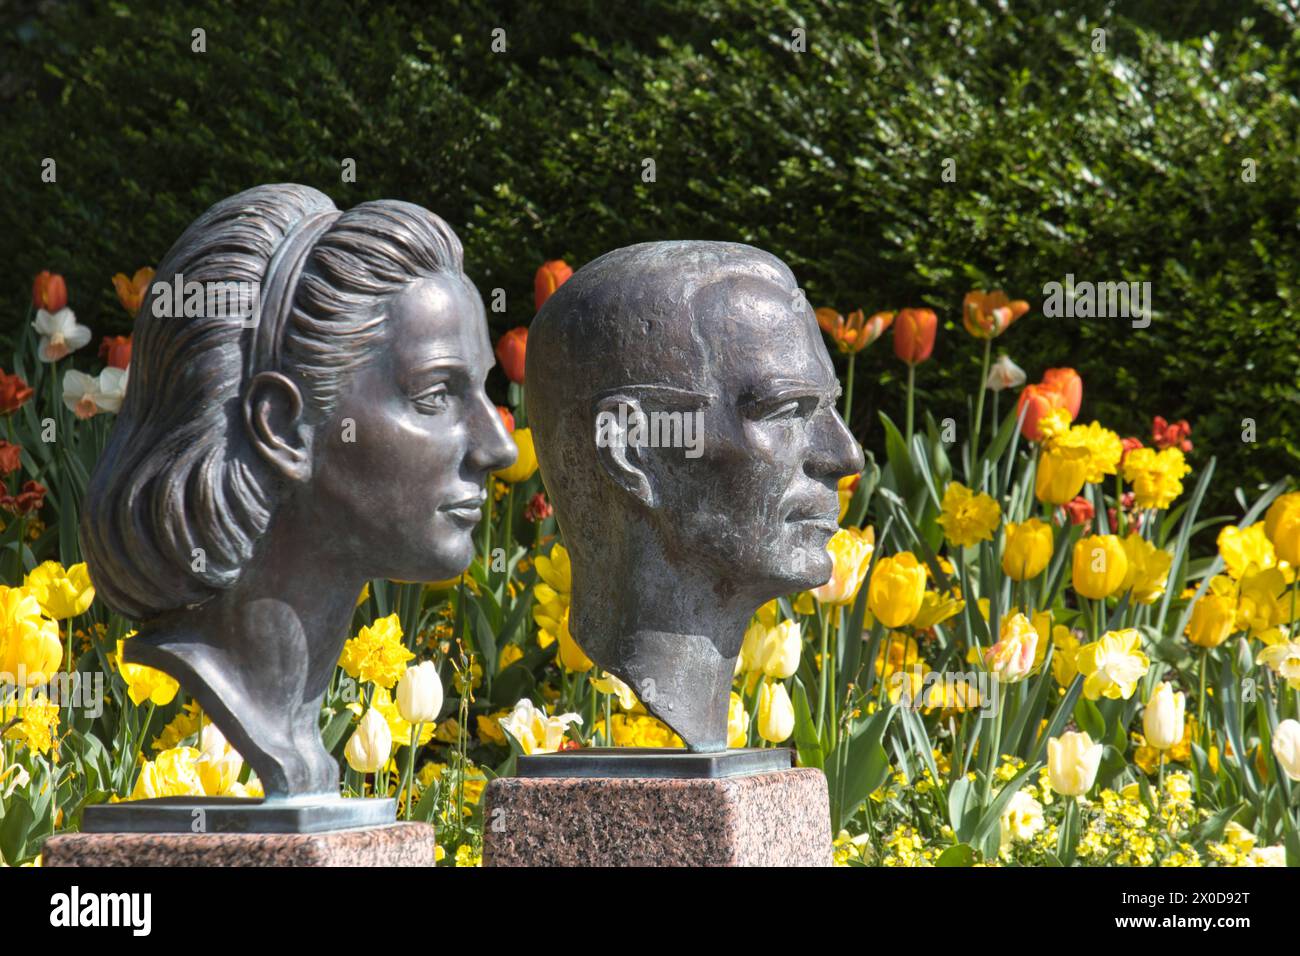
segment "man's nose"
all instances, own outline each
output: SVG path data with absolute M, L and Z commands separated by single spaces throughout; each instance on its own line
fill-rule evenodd
M 860 473 L 865 466 L 865 458 L 860 446 L 837 411 L 831 408 L 823 415 L 814 434 L 806 468 L 812 477 L 839 479 L 845 476 Z
M 518 450 L 511 435 L 507 432 L 502 418 L 485 393 L 481 393 L 479 401 L 475 403 L 472 420 L 469 425 L 470 438 L 468 460 L 475 469 L 487 473 L 499 471 L 515 462 Z

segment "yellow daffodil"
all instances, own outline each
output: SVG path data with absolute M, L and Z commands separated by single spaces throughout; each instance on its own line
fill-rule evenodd
M 526 754 L 556 752 L 565 739 L 566 732 L 571 725 L 583 723 L 581 716 L 573 712 L 554 716 L 535 706 L 529 698 L 521 698 L 508 716 L 501 719 L 500 724 L 520 745 Z
M 591 676 L 588 679 L 594 689 L 601 693 L 613 696 L 624 711 L 630 712 L 637 708 L 639 704 L 637 697 L 630 687 L 614 675 L 603 672 L 600 677 Z
M 1251 569 L 1262 570 L 1275 566 L 1277 559 L 1273 544 L 1267 536 L 1265 522 L 1260 521 L 1243 529 L 1233 524 L 1223 527 L 1217 537 L 1216 544 L 1229 576 L 1235 580 L 1241 580 Z
M 1001 509 L 997 502 L 985 492 L 975 493 L 969 488 L 958 482 L 953 481 L 948 484 L 943 496 L 941 513 L 937 520 L 944 532 L 945 537 L 952 546 L 959 547 L 974 545 L 980 541 L 991 540 L 996 529 L 1001 520 Z
M 1282 601 L 1287 585 L 1286 577 L 1278 567 L 1255 570 L 1257 566 L 1251 565 L 1252 570 L 1239 582 L 1236 629 L 1248 631 L 1252 636 L 1258 636 L 1283 622 L 1287 609 Z
M 1182 478 L 1191 472 L 1182 451 L 1177 446 L 1159 450 L 1144 447 L 1132 450 L 1123 459 L 1123 477 L 1133 488 L 1136 505 L 1140 508 L 1167 509 L 1183 491 Z
M 372 681 L 379 687 L 392 688 L 415 655 L 408 650 L 403 642 L 403 634 L 398 615 L 393 613 L 362 628 L 355 637 L 345 642 L 339 664 L 350 676 L 363 682 Z
M 207 795 L 198 771 L 197 763 L 201 752 L 193 747 L 179 747 L 159 753 L 154 760 L 144 762 L 129 800 L 152 799 L 166 797 L 190 797 Z
M 1300 642 L 1293 640 L 1279 640 L 1263 648 L 1256 657 L 1256 663 L 1270 668 L 1293 689 L 1300 690 Z
M 1131 533 L 1122 540 L 1127 563 L 1127 571 L 1119 589 L 1120 593 L 1131 592 L 1133 603 L 1152 604 L 1164 594 L 1169 572 L 1172 565 L 1173 555 L 1142 538 L 1139 533 Z
M 7 727 L 3 738 L 16 741 L 35 753 L 48 754 L 53 750 L 60 720 L 60 708 L 44 694 L 36 694 L 29 688 L 23 688 L 20 696 L 11 692 L 0 696 L 0 727 Z
M 1069 688 L 1078 673 L 1076 658 L 1081 643 L 1077 635 L 1070 629 L 1062 625 L 1056 625 L 1052 631 L 1053 656 L 1051 666 L 1053 677 L 1062 688 Z
M 1075 665 L 1084 678 L 1083 693 L 1086 698 L 1094 701 L 1104 696 L 1109 699 L 1130 699 L 1138 682 L 1146 674 L 1150 664 L 1148 657 L 1140 650 L 1141 636 L 1137 629 L 1129 628 L 1105 633 L 1099 640 L 1080 647 L 1075 655 Z

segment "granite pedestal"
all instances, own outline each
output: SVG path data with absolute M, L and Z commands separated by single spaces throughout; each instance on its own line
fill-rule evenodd
M 261 867 L 318 866 L 405 867 L 433 866 L 435 861 L 435 829 L 427 823 L 403 822 L 393 824 L 314 833 L 76 833 L 52 837 L 44 844 L 42 862 L 45 867 L 76 867 L 205 866 L 220 867 L 257 866 Z
M 523 776 L 494 779 L 485 790 L 484 866 L 829 866 L 832 859 L 827 785 L 821 770 L 788 768 L 731 776 L 678 778 L 662 777 Z

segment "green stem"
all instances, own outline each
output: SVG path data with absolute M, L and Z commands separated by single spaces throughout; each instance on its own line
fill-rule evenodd
M 829 657 L 828 650 L 829 610 L 824 606 L 819 609 L 821 613 L 819 649 L 819 681 L 817 723 L 816 729 L 818 740 L 822 739 L 825 723 L 827 703 L 827 685 Z
M 847 381 L 844 398 L 845 402 L 844 407 L 844 422 L 851 428 L 851 416 L 854 386 L 854 376 L 857 353 L 851 354 L 849 359 Z
M 979 442 L 981 432 L 982 416 L 990 359 L 992 338 L 986 338 L 984 344 L 980 376 L 977 388 L 977 398 L 971 445 L 971 462 L 972 468 L 976 468 L 978 462 Z
M 412 726 L 410 740 L 404 787 L 406 795 L 404 819 L 410 820 L 411 814 L 411 806 L 413 802 L 413 770 L 416 758 L 416 752 L 418 737 L 422 727 L 422 723 L 418 723 Z
M 911 441 L 913 433 L 914 411 L 914 387 L 915 365 L 908 362 L 908 370 L 906 400 L 906 443 L 910 454 Z

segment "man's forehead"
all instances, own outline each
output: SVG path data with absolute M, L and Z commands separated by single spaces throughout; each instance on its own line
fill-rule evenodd
M 705 346 L 712 366 L 721 378 L 761 378 L 767 376 L 829 384 L 834 374 L 811 309 L 801 290 L 786 288 L 763 277 L 733 277 L 714 284 L 697 294 L 694 305 L 696 334 Z

